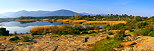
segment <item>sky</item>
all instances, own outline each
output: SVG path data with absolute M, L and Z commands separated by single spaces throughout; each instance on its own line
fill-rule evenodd
M 0 0 L 0 13 L 11 12 L 19 11 L 22 10 L 35 11 L 39 10 L 52 11 L 63 9 L 71 10 L 79 13 L 84 13 L 101 14 L 125 14 L 139 16 L 154 16 L 154 0 Z

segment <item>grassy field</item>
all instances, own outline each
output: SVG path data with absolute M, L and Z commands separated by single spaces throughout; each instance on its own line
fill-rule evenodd
M 59 20 L 51 19 L 16 19 L 16 21 L 51 21 L 60 22 L 74 24 L 78 24 L 91 25 L 99 25 L 100 26 L 105 25 L 109 25 L 107 24 L 112 25 L 113 25 L 117 24 L 122 23 L 126 24 L 128 22 L 124 21 L 93 21 L 81 20 L 77 20 L 63 19 L 57 19 Z
M 113 51 L 113 48 L 120 47 L 119 44 L 120 46 L 121 41 L 112 39 L 106 39 L 102 40 L 96 43 L 91 45 L 93 47 L 95 47 L 88 51 Z
M 17 19 L 14 21 L 37 21 L 37 19 Z
M 68 27 L 70 26 L 66 25 L 49 25 L 47 26 L 36 26 L 31 29 L 30 32 L 53 32 L 63 30 Z
M 112 25 L 122 23 L 126 24 L 128 22 L 124 21 L 87 21 L 82 24 L 89 24 L 87 25 L 91 24 L 89 25 L 96 24 L 108 24 Z

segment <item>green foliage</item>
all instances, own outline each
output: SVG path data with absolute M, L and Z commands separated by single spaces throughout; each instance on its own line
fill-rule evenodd
M 117 33 L 114 39 L 117 40 L 124 40 L 125 30 L 121 30 L 121 31 Z
M 154 31 L 152 31 L 147 35 L 150 36 L 154 37 Z
M 112 26 L 107 26 L 110 28 L 108 29 L 115 30 L 121 30 L 121 29 L 125 30 L 125 24 L 124 23 L 120 23 Z
M 109 35 L 113 35 L 115 33 L 111 32 L 108 32 Z
M 24 42 L 29 42 L 33 40 L 31 38 L 27 36 L 23 36 L 21 40 Z
M 16 42 L 35 42 L 32 40 L 33 39 L 27 36 L 24 36 L 20 37 L 20 38 L 16 36 L 16 37 L 10 39 L 10 41 L 18 43 Z
M 69 19 L 71 17 L 73 16 L 52 16 L 40 17 L 36 17 L 26 16 L 28 17 L 24 16 L 22 16 L 17 19 Z
M 148 34 L 152 31 L 150 30 L 142 29 L 141 32 L 143 36 L 148 36 Z M 138 33 L 138 32 L 137 31 L 137 33 Z
M 142 17 L 138 16 L 136 16 L 134 20 L 135 21 L 142 21 Z
M 17 32 L 17 31 L 15 31 L 14 33 L 16 36 Z
M 154 25 L 154 16 L 150 17 L 133 16 L 132 15 L 122 14 L 123 15 L 114 14 L 116 15 L 112 14 L 108 14 L 107 16 L 95 15 L 97 16 L 86 15 L 82 16 L 82 15 L 77 14 L 74 16 L 56 16 L 40 17 L 24 17 L 22 16 L 18 19 L 67 19 L 80 20 L 95 21 L 127 21 L 127 23 L 125 24 L 120 23 L 120 24 L 115 25 L 111 26 L 113 25 L 108 25 L 104 27 L 107 31 L 110 30 L 134 30 L 136 31 L 132 31 L 136 34 L 136 36 L 142 35 L 145 36 L 151 36 L 151 34 L 149 35 L 148 34 L 153 31 L 154 31 L 154 29 L 152 25 Z M 67 28 L 64 30 L 62 30 L 54 28 L 52 28 L 56 30 L 54 31 L 50 31 L 52 32 L 47 31 L 42 33 L 43 32 L 37 31 L 39 32 L 31 32 L 35 35 L 36 34 L 42 35 L 41 34 L 51 33 L 64 34 L 77 34 L 75 33 L 80 34 L 84 34 L 86 33 L 87 35 L 88 31 L 88 30 L 92 30 L 96 29 L 96 30 L 100 28 L 94 27 L 83 28 L 77 27 L 79 28 L 75 27 L 70 27 L 72 28 Z
M 33 36 L 34 35 L 43 35 L 43 33 L 35 32 L 31 32 Z
M 61 35 L 65 35 L 70 33 L 67 31 L 58 31 L 57 34 Z
M 10 35 L 8 30 L 5 29 L 7 28 L 0 28 L 0 35 L 3 36 L 9 36 Z
M 15 37 L 10 39 L 10 41 L 15 41 L 20 40 L 20 38 L 16 36 Z
M 113 48 L 121 47 L 119 46 L 121 42 L 122 41 L 116 40 L 112 39 L 114 38 L 108 38 L 110 39 L 105 39 L 95 43 L 96 44 L 90 45 L 95 47 L 89 51 L 113 51 Z
M 84 28 L 80 27 L 81 28 L 77 27 L 72 27 L 74 28 L 66 28 L 65 30 L 59 31 L 55 34 L 57 34 L 61 35 L 74 34 L 79 34 L 77 35 L 82 34 L 88 34 L 88 32 L 86 31 L 89 31 Z
M 138 22 L 136 26 L 138 27 L 136 28 L 145 28 L 146 25 L 148 25 L 148 23 L 144 21 L 145 22 Z

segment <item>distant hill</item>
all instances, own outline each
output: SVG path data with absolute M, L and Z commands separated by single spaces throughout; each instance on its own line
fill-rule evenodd
M 48 16 L 74 16 L 77 12 L 72 11 L 63 9 L 62 10 L 52 11 L 28 11 L 24 10 L 16 12 L 7 12 L 9 13 L 0 14 L 0 17 L 11 18 L 16 18 L 22 16 L 31 16 L 35 17 Z M 95 14 L 81 13 L 78 14 L 83 15 L 95 15 Z

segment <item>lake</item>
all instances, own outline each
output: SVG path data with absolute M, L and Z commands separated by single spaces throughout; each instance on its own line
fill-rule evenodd
M 10 31 L 10 33 L 15 33 L 13 32 L 22 33 L 30 33 L 30 29 L 35 26 L 39 26 L 50 25 L 67 25 L 67 23 L 53 22 L 45 22 L 41 21 L 27 22 L 21 22 L 15 21 L 11 21 L 9 22 L 0 22 L 0 23 L 2 26 L 3 27 Z

